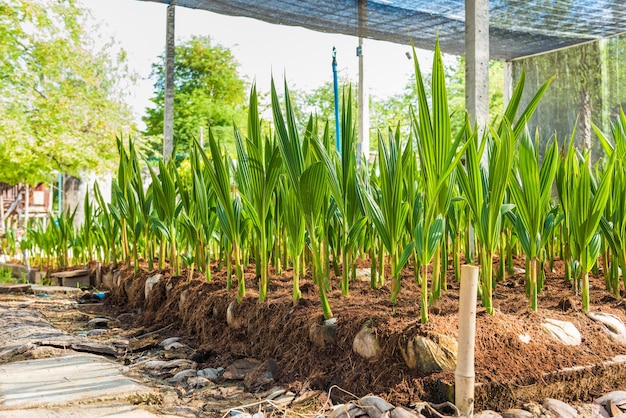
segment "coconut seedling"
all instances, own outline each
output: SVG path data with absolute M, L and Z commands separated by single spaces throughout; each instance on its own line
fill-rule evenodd
M 235 266 L 235 273 L 238 289 L 238 301 L 241 302 L 245 296 L 246 288 L 244 279 L 240 244 L 242 235 L 241 231 L 242 205 L 241 198 L 233 192 L 231 170 L 232 162 L 227 154 L 223 154 L 211 130 L 209 128 L 209 144 L 211 156 L 210 160 L 201 148 L 198 149 L 202 157 L 208 181 L 215 194 L 217 205 L 217 215 L 223 236 L 230 245 Z M 230 290 L 232 283 L 229 273 L 227 286 Z M 225 258 L 230 259 L 230 251 L 226 251 Z
M 413 51 L 417 96 L 417 113 L 411 112 L 412 132 L 415 136 L 417 145 L 417 153 L 419 160 L 419 172 L 422 177 L 420 182 L 424 188 L 424 207 L 429 214 L 423 218 L 423 231 L 429 231 L 436 218 L 440 218 L 444 233 L 446 228 L 444 216 L 448 213 L 454 193 L 454 188 L 450 186 L 455 183 L 456 168 L 463 154 L 464 146 L 461 142 L 464 137 L 463 132 L 459 132 L 454 139 L 452 135 L 451 124 L 445 80 L 445 73 L 438 39 L 436 43 L 432 71 L 431 93 L 432 105 L 429 106 L 424 81 L 415 52 Z M 436 246 L 433 254 L 432 291 L 432 300 L 438 300 L 445 285 L 445 278 L 447 270 L 447 254 L 445 250 L 446 244 L 442 239 Z
M 355 127 L 352 116 L 352 99 L 351 90 L 348 90 L 347 96 L 344 95 L 342 109 L 341 152 L 328 150 L 320 140 L 315 137 L 311 138 L 312 148 L 319 160 L 323 163 L 327 173 L 329 189 L 338 213 L 335 218 L 338 222 L 339 243 L 343 267 L 341 283 L 342 295 L 348 297 L 351 266 L 355 265 L 358 240 L 367 224 L 357 194 L 357 151 L 356 144 L 357 140 Z
M 398 129 L 395 133 L 389 130 L 387 140 L 379 133 L 378 149 L 379 163 L 379 189 L 374 188 L 369 182 L 361 180 L 359 184 L 359 193 L 367 215 L 369 219 L 375 227 L 378 237 L 382 243 L 388 255 L 391 268 L 391 302 L 395 304 L 400 291 L 401 283 L 400 271 L 403 266 L 400 262 L 400 256 L 403 251 L 402 247 L 406 221 L 410 208 L 404 185 L 404 173 L 401 143 Z M 383 255 L 380 251 L 377 258 L 382 262 Z M 408 141 L 405 146 L 413 146 Z
M 328 320 L 333 316 L 326 294 L 326 289 L 328 285 L 324 267 L 322 265 L 323 251 L 322 247 L 324 228 L 320 227 L 322 212 L 322 208 L 327 191 L 327 172 L 322 162 L 313 162 L 306 166 L 302 143 L 298 134 L 294 115 L 288 88 L 285 81 L 285 118 L 283 115 L 275 85 L 272 79 L 271 90 L 271 98 L 275 130 L 289 184 L 294 193 L 305 222 L 306 230 L 308 234 L 308 243 L 312 260 L 312 278 L 317 287 L 324 318 Z M 311 118 L 306 130 L 311 133 L 313 122 Z
M 604 262 L 604 272 L 607 289 L 612 291 L 615 297 L 619 297 L 621 286 L 619 268 L 626 272 L 626 219 L 624 215 L 626 211 L 626 116 L 621 109 L 620 114 L 616 121 L 611 124 L 612 142 L 595 124 L 593 127 L 607 155 L 615 154 L 614 175 L 612 192 L 607 203 L 607 208 L 600 224 L 602 233 L 612 254 L 605 253 Z M 610 268 L 606 268 L 610 258 Z
M 531 311 L 537 311 L 537 296 L 540 289 L 538 282 L 538 270 L 541 265 L 539 258 L 553 226 L 555 222 L 547 222 L 552 225 L 546 230 L 545 226 L 550 214 L 550 203 L 553 184 L 559 162 L 557 144 L 554 140 L 547 147 L 543 161 L 540 166 L 539 159 L 539 150 L 533 142 L 527 128 L 522 135 L 517 149 L 518 159 L 510 184 L 510 189 L 513 202 L 515 204 L 514 223 L 518 239 L 530 265 L 530 270 L 527 275 Z
M 601 250 L 602 240 L 599 227 L 608 200 L 610 195 L 613 182 L 613 169 L 617 153 L 611 153 L 600 175 L 599 181 L 593 174 L 589 161 L 589 152 L 579 156 L 570 141 L 567 152 L 562 158 L 562 170 L 557 180 L 559 184 L 559 192 L 564 211 L 567 211 L 572 261 L 572 277 L 575 291 L 577 290 L 578 280 L 582 279 L 581 288 L 582 308 L 585 313 L 589 310 L 589 272 L 597 260 Z
M 152 224 L 160 233 L 165 242 L 169 243 L 169 259 L 171 267 L 175 276 L 180 275 L 180 266 L 178 250 L 178 237 L 179 215 L 182 208 L 182 204 L 177 193 L 175 179 L 175 172 L 176 168 L 172 160 L 165 163 L 161 159 L 158 166 L 159 170 L 158 175 L 153 168 L 149 166 L 152 182 L 150 186 L 151 192 L 154 196 L 154 205 L 157 216 L 152 218 Z M 164 257 L 162 253 L 160 260 Z
M 274 202 L 274 195 L 282 170 L 279 150 L 274 141 L 262 134 L 262 128 L 258 112 L 258 104 L 256 86 L 253 85 L 250 97 L 248 112 L 248 136 L 244 138 L 238 128 L 235 127 L 235 137 L 238 160 L 235 177 L 245 212 L 249 218 L 257 238 L 255 244 L 260 273 L 259 284 L 259 301 L 264 301 L 267 297 L 267 292 L 269 281 L 269 260 L 271 249 L 271 243 L 269 239 L 271 223 L 269 222 L 271 206 Z
M 464 198 L 467 202 L 472 214 L 472 224 L 480 246 L 481 285 L 483 306 L 489 314 L 494 314 L 492 300 L 493 282 L 493 257 L 499 241 L 503 215 L 512 209 L 512 205 L 503 203 L 513 162 L 515 140 L 513 130 L 505 119 L 500 134 L 492 128 L 486 135 L 479 146 L 478 132 L 474 131 L 468 138 L 468 146 L 465 153 L 465 166 L 457 172 Z M 481 161 L 484 151 L 488 152 L 488 163 L 487 167 L 482 166 Z

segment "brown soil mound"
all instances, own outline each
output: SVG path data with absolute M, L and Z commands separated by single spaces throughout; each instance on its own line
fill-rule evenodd
M 420 324 L 419 308 L 420 292 L 410 269 L 404 272 L 401 292 L 396 305 L 391 305 L 389 287 L 371 290 L 368 282 L 355 281 L 350 284 L 350 295 L 346 298 L 341 296 L 338 277 L 331 280 L 333 290 L 328 295 L 338 326 L 334 343 L 321 348 L 309 341 L 310 324 L 323 322 L 316 289 L 309 277 L 301 281 L 302 300 L 294 307 L 291 297 L 291 271 L 272 278 L 268 301 L 259 304 L 254 271 L 246 271 L 246 298 L 234 308 L 241 326 L 236 330 L 226 324 L 227 305 L 236 300 L 236 289 L 225 291 L 226 278 L 224 272 L 214 272 L 212 283 L 198 277 L 190 281 L 182 277 L 171 277 L 169 271 L 161 271 L 163 278 L 154 287 L 147 301 L 144 296 L 145 281 L 156 273 L 143 270 L 136 277 L 129 268 L 123 272 L 122 285 L 109 300 L 110 308 L 140 311 L 144 327 L 151 330 L 170 325 L 169 334 L 174 329 L 199 351 L 210 354 L 204 358 L 207 366 L 224 366 L 239 358 L 274 359 L 280 367 L 279 384 L 296 388 L 307 382 L 313 388 L 326 390 L 334 384 L 358 396 L 370 393 L 380 395 L 397 405 L 407 405 L 421 400 L 440 402 L 449 395 L 448 383 L 454 382 L 454 371 L 420 375 L 405 365 L 398 347 L 398 340 L 431 331 L 457 338 L 458 284 L 452 277 L 448 277 L 448 289 L 430 312 L 430 323 Z M 519 384 L 541 382 L 547 374 L 567 367 L 597 365 L 618 355 L 626 355 L 626 348 L 610 340 L 599 325 L 580 313 L 580 301 L 562 275 L 562 263 L 556 263 L 555 272 L 547 272 L 546 286 L 539 296 L 539 312 L 529 314 L 523 274 L 514 275 L 499 283 L 494 292 L 495 317 L 488 315 L 479 306 L 477 318 L 476 351 L 476 382 L 486 384 L 515 381 Z M 604 288 L 603 277 L 591 277 L 591 302 L 593 311 L 612 313 L 626 322 L 626 300 L 613 298 Z M 540 328 L 544 317 L 571 321 L 583 335 L 582 345 L 573 348 L 556 342 Z M 352 352 L 353 337 L 367 321 L 381 343 L 381 354 L 374 360 L 367 360 Z M 588 400 L 602 391 L 618 389 L 614 387 L 600 387 L 596 385 L 591 392 L 571 393 L 569 400 Z M 477 397 L 477 409 L 491 405 L 488 399 Z M 521 334 L 531 336 L 529 344 L 519 340 Z

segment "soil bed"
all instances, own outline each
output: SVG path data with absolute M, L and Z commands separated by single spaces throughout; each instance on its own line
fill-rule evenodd
M 370 393 L 382 396 L 395 405 L 408 405 L 420 401 L 442 402 L 450 395 L 448 385 L 454 383 L 454 370 L 422 375 L 407 367 L 400 352 L 399 343 L 403 339 L 434 332 L 457 338 L 458 284 L 452 276 L 448 277 L 448 289 L 430 311 L 430 323 L 420 325 L 420 291 L 409 268 L 403 272 L 402 288 L 397 304 L 391 305 L 389 285 L 372 291 L 367 281 L 351 281 L 349 297 L 341 297 L 339 278 L 331 277 L 332 291 L 327 294 L 338 326 L 333 342 L 321 348 L 309 340 L 309 329 L 313 323 L 321 324 L 323 319 L 316 289 L 309 277 L 301 280 L 302 299 L 295 307 L 292 301 L 291 271 L 272 276 L 268 301 L 258 303 L 257 285 L 253 270 L 246 271 L 247 297 L 234 307 L 240 327 L 236 329 L 226 323 L 227 306 L 236 300 L 236 288 L 227 292 L 225 273 L 214 271 L 211 283 L 198 276 L 190 281 L 183 277 L 172 277 L 169 270 L 160 271 L 163 277 L 145 299 L 145 281 L 156 273 L 143 270 L 135 276 L 132 268 L 121 271 L 121 284 L 102 305 L 90 305 L 90 310 L 111 310 L 118 314 L 128 311 L 146 333 L 168 326 L 161 334 L 182 336 L 187 344 L 196 348 L 195 359 L 205 367 L 223 366 L 241 358 L 272 359 L 279 365 L 278 385 L 297 390 L 306 384 L 314 389 L 327 390 L 334 385 L 359 397 Z M 626 347 L 611 340 L 599 325 L 582 313 L 580 299 L 563 278 L 562 263 L 556 261 L 554 273 L 547 271 L 545 287 L 539 296 L 539 312 L 529 314 L 523 273 L 511 276 L 499 283 L 494 290 L 495 316 L 489 316 L 478 304 L 475 361 L 477 389 L 476 410 L 491 409 L 502 410 L 525 401 L 540 401 L 540 399 L 524 399 L 524 392 L 513 392 L 508 385 L 541 385 L 546 375 L 569 367 L 599 365 L 619 355 L 626 355 Z M 591 311 L 614 314 L 626 323 L 626 302 L 623 295 L 619 300 L 605 290 L 602 277 L 591 277 Z M 560 393 L 546 385 L 541 393 L 545 397 L 556 397 L 565 401 L 589 401 L 607 391 L 626 388 L 626 383 L 617 384 L 597 379 L 575 391 Z M 551 338 L 540 325 L 547 318 L 573 322 L 582 335 L 582 345 L 566 346 Z M 365 323 L 369 323 L 380 344 L 380 354 L 372 360 L 364 359 L 352 351 L 353 338 Z M 336 402 L 353 399 L 341 391 L 333 391 Z M 522 342 L 521 335 L 530 336 L 530 342 Z

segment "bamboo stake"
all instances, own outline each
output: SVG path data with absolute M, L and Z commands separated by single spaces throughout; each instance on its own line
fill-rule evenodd
M 474 384 L 475 380 L 474 367 L 474 355 L 476 316 L 476 306 L 479 266 L 462 265 L 461 270 L 460 297 L 459 306 L 459 328 L 458 355 L 457 366 L 455 372 L 455 403 L 459 410 L 462 416 L 466 416 L 472 418 L 474 407 Z

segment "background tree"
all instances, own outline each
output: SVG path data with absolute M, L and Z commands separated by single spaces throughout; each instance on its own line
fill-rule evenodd
M 220 142 L 230 144 L 228 152 L 235 153 L 232 126 L 234 121 L 239 127 L 244 126 L 246 117 L 245 108 L 246 88 L 245 83 L 239 75 L 236 62 L 230 50 L 219 45 L 212 45 L 209 36 L 194 36 L 189 40 L 175 47 L 175 53 L 174 146 L 177 153 L 187 151 L 194 138 L 198 138 L 200 129 L 211 127 L 214 135 Z M 163 132 L 165 61 L 163 54 L 153 65 L 152 75 L 156 80 L 154 86 L 154 94 L 151 100 L 153 107 L 146 108 L 146 115 L 142 118 L 146 125 L 145 135 L 162 139 Z
M 130 80 L 123 53 L 115 54 L 114 44 L 108 43 L 100 47 L 88 36 L 92 32 L 89 15 L 72 0 L 0 0 L 0 134 L 0 181 L 12 184 L 24 182 L 33 184 L 50 179 L 57 170 L 77 176 L 81 171 L 106 168 L 115 157 L 115 135 L 126 135 L 132 131 L 131 113 L 124 101 L 122 84 Z

